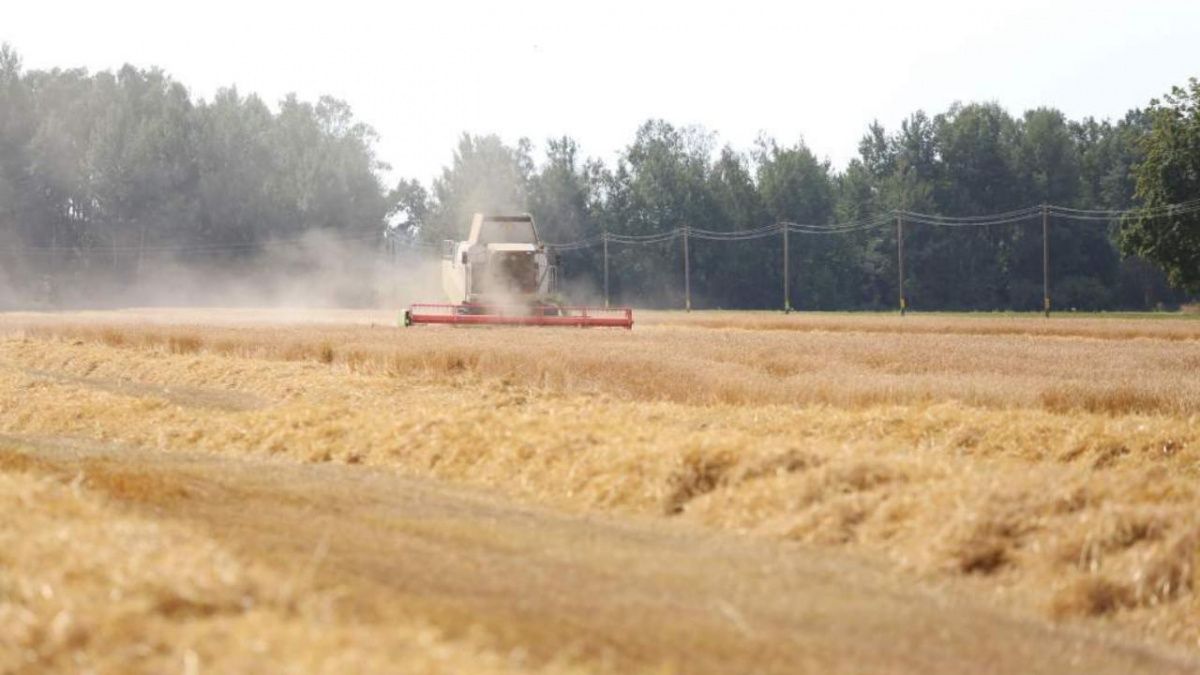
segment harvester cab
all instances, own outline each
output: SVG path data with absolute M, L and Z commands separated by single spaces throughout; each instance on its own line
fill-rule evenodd
M 553 254 L 542 244 L 531 216 L 487 216 L 475 214 L 468 238 L 464 241 L 443 241 L 442 284 L 448 300 L 456 304 L 479 305 L 551 305 L 556 291 L 556 267 Z
M 415 303 L 404 314 L 404 325 L 427 324 L 475 325 L 536 325 L 632 327 L 632 310 L 625 308 L 569 307 L 559 301 L 557 255 L 541 241 L 531 215 L 493 215 L 475 214 L 466 241 L 443 241 L 441 266 L 442 284 L 448 303 Z

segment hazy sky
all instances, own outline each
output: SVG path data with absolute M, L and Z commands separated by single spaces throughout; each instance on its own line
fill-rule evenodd
M 229 84 L 274 102 L 290 91 L 310 100 L 327 93 L 346 100 L 381 136 L 377 154 L 393 166 L 393 175 L 430 179 L 448 160 L 460 132 L 497 133 L 510 142 L 527 135 L 540 147 L 546 137 L 570 133 L 588 154 L 611 160 L 645 119 L 657 116 L 678 124 L 699 124 L 719 133 L 719 140 L 746 149 L 761 131 L 787 143 L 802 138 L 819 154 L 841 166 L 855 154 L 857 141 L 874 118 L 891 128 L 913 110 L 942 111 L 955 100 L 996 100 L 1015 113 L 1039 105 L 1055 105 L 1071 116 L 1116 117 L 1200 73 L 1200 0 L 1148 2 L 884 2 L 759 3 L 641 2 L 354 2 L 77 2 L 5 0 L 0 11 L 0 37 L 21 52 L 28 68 L 160 66 L 202 98 Z

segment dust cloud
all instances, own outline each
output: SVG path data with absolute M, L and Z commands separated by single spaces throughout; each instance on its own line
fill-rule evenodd
M 295 308 L 366 308 L 391 309 L 421 301 L 441 302 L 440 263 L 435 252 L 399 246 L 394 252 L 382 249 L 377 241 L 354 241 L 314 229 L 294 241 L 267 243 L 259 253 L 236 256 L 211 252 L 146 251 L 142 254 L 124 252 L 109 259 L 28 259 L 0 262 L 0 311 L 42 311 L 167 306 Z

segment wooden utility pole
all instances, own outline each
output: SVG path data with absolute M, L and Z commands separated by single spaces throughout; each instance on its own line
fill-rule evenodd
M 1049 271 L 1048 273 L 1049 261 L 1048 226 L 1048 207 L 1044 202 L 1042 206 L 1043 252 L 1043 288 L 1044 310 L 1045 317 L 1049 319 L 1051 308 L 1051 304 L 1049 288 Z
M 140 283 L 142 276 L 142 271 L 145 247 L 146 225 L 143 224 L 140 233 L 138 255 L 136 265 L 136 277 L 138 282 Z
M 904 268 L 903 245 L 903 223 L 901 214 L 897 212 L 897 246 L 898 268 L 898 289 L 900 316 L 906 315 L 907 305 L 904 288 Z
M 785 223 L 782 230 L 783 266 L 783 281 L 784 309 L 785 313 L 790 313 L 792 307 L 790 299 L 790 283 L 789 260 L 789 226 Z
M 683 251 L 684 263 L 685 285 L 685 311 L 690 312 L 691 308 L 690 277 L 689 239 L 689 226 L 683 226 Z
M 602 234 L 603 250 L 603 273 L 604 295 L 604 303 L 606 309 L 610 307 L 609 280 L 609 260 L 608 237 L 606 229 Z

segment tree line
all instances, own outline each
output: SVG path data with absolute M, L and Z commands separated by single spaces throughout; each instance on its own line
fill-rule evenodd
M 571 137 L 549 139 L 539 151 L 528 138 L 508 145 L 495 135 L 462 135 L 449 163 L 429 185 L 410 178 L 385 186 L 387 167 L 374 155 L 375 131 L 354 116 L 346 103 L 326 97 L 312 103 L 289 96 L 275 106 L 231 88 L 219 91 L 210 101 L 193 99 L 185 87 L 157 69 L 91 73 L 83 70 L 25 70 L 13 48 L 0 46 L 0 288 L 92 288 L 99 279 L 116 286 L 137 284 L 146 261 L 168 255 L 177 261 L 253 261 L 264 249 L 314 230 L 425 243 L 461 236 L 475 211 L 531 212 L 549 242 L 579 241 L 601 235 L 645 235 L 683 227 L 740 233 L 782 220 L 815 225 L 869 220 L 899 210 L 967 217 L 1041 204 L 1118 210 L 1197 199 L 1200 154 L 1195 83 L 1118 120 L 1069 120 L 1058 110 L 1042 108 L 1015 117 L 995 103 L 957 104 L 939 114 L 914 113 L 893 130 L 873 123 L 860 140 L 857 157 L 838 170 L 803 144 L 762 137 L 749 150 L 730 147 L 704 128 L 647 120 L 613 163 L 584 157 Z M 1057 306 L 1084 309 L 1141 309 L 1177 305 L 1196 290 L 1197 216 L 1187 213 L 1168 221 L 1053 222 L 1050 229 L 1051 283 Z M 1041 228 L 1037 221 L 981 228 L 908 227 L 905 233 L 905 287 L 914 309 L 1035 309 L 1041 306 Z M 789 253 L 793 303 L 801 309 L 877 309 L 895 307 L 897 292 L 896 228 L 884 227 L 836 235 L 791 236 Z M 777 238 L 748 241 L 690 241 L 693 290 L 698 306 L 756 308 L 781 307 L 782 251 Z M 682 250 L 677 241 L 647 246 L 613 245 L 608 260 L 614 302 L 678 307 L 682 293 Z M 592 246 L 561 254 L 567 288 L 596 296 L 602 274 L 601 248 Z
M 374 131 L 354 118 L 348 104 L 326 96 L 313 104 L 289 95 L 273 110 L 255 95 L 245 96 L 232 88 L 219 91 L 211 101 L 194 101 L 185 87 L 159 70 L 126 66 L 116 72 L 89 73 L 83 69 L 25 71 L 14 49 L 0 46 L 0 290 L 13 297 L 36 297 L 46 292 L 59 297 L 81 297 L 140 283 L 143 266 L 172 262 L 245 260 L 260 252 L 265 242 L 290 240 L 312 230 L 377 233 L 390 205 L 379 175 L 384 167 L 373 154 Z
M 748 152 L 717 144 L 716 135 L 697 127 L 680 127 L 657 119 L 644 123 L 613 165 L 580 157 L 578 146 L 570 137 L 548 140 L 541 163 L 535 161 L 527 139 L 510 147 L 494 136 L 462 136 L 450 164 L 425 192 L 417 182 L 402 182 L 395 194 L 426 239 L 461 236 L 471 211 L 484 208 L 531 211 L 548 241 L 571 242 L 601 235 L 645 235 L 681 227 L 739 233 L 782 221 L 814 225 L 872 221 L 898 210 L 977 217 L 1045 203 L 1083 209 L 1126 210 L 1140 205 L 1138 179 L 1156 109 L 1131 111 L 1119 121 L 1069 120 L 1058 110 L 1042 108 L 1014 117 L 995 103 L 956 104 L 941 114 L 914 113 L 892 131 L 873 123 L 860 141 L 858 156 L 839 172 L 800 142 L 785 144 L 764 136 Z M 904 231 L 905 294 L 916 309 L 1037 309 L 1042 306 L 1042 227 L 1037 217 L 1022 222 L 979 228 L 945 228 L 911 223 Z M 1186 299 L 1182 277 L 1172 286 L 1162 268 L 1122 246 L 1137 222 L 1050 220 L 1051 286 L 1056 306 L 1086 310 L 1173 307 Z M 899 293 L 896 227 L 880 227 L 842 234 L 792 235 L 788 244 L 793 304 L 802 309 L 879 309 L 895 307 Z M 782 306 L 782 241 L 775 237 L 744 242 L 689 240 L 693 293 L 703 306 L 775 309 Z M 647 246 L 610 245 L 610 278 L 615 301 L 678 307 L 682 304 L 682 245 L 676 240 Z M 593 289 L 602 275 L 599 245 L 563 254 L 567 278 L 585 279 Z M 1200 197 L 1194 188 L 1171 192 L 1178 201 Z

